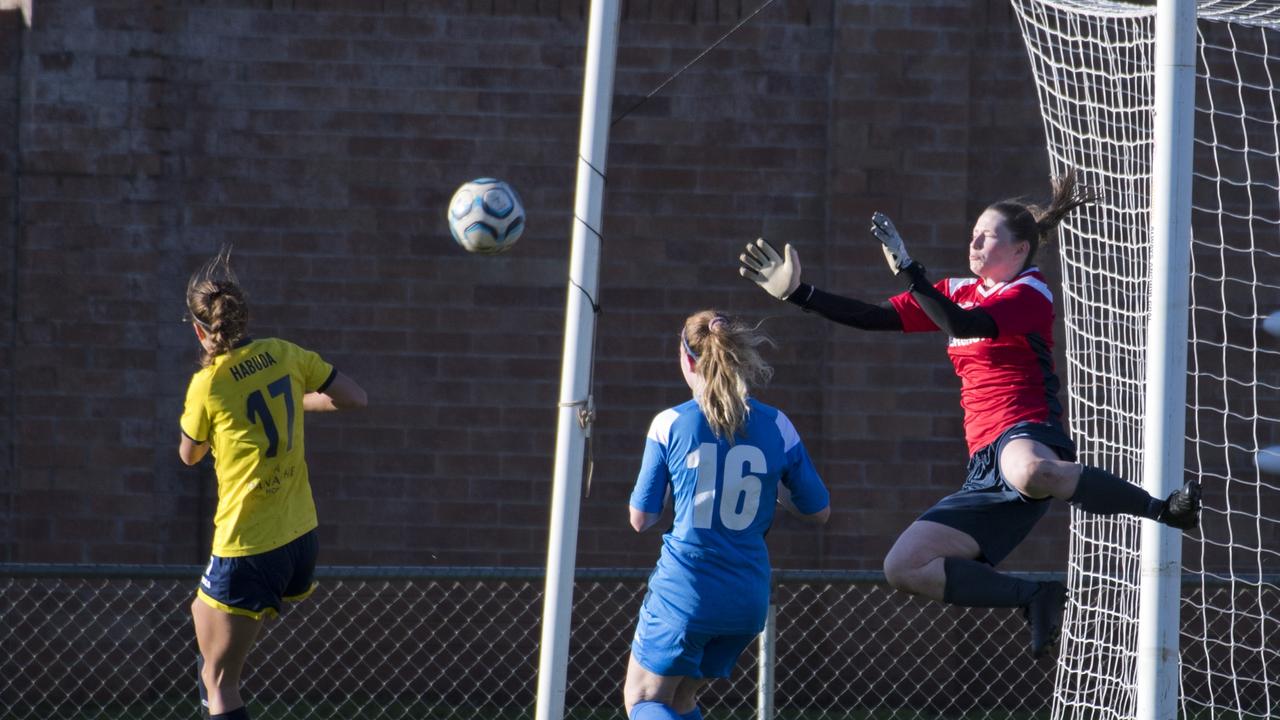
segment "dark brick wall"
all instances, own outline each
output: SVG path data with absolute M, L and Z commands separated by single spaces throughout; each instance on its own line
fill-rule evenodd
M 0 558 L 11 559 L 14 549 L 16 520 L 12 508 L 17 474 L 15 458 L 13 454 L 16 410 L 13 396 L 15 335 L 14 312 L 18 296 L 14 263 L 16 204 L 17 153 L 15 140 L 18 106 L 18 81 L 21 51 L 21 19 L 17 12 L 0 12 L 0 240 L 0 286 L 6 289 L 0 293 L 0 518 Z
M 186 468 L 176 459 L 177 417 L 198 347 L 180 319 L 186 275 L 224 243 L 234 243 L 236 265 L 252 299 L 256 335 L 280 335 L 320 351 L 370 391 L 367 412 L 306 417 L 309 455 L 326 563 L 544 564 L 586 28 L 584 0 L 44 2 L 28 31 L 9 13 L 0 17 L 0 255 L 0 393 L 7 558 L 20 561 L 200 562 L 207 553 L 214 491 L 209 467 Z M 762 319 L 775 339 L 775 381 L 757 394 L 790 413 L 833 491 L 833 522 L 819 533 L 782 518 L 769 537 L 777 565 L 876 569 L 894 536 L 931 502 L 960 484 L 965 460 L 955 379 L 939 338 L 868 334 L 836 326 L 772 300 L 736 275 L 736 254 L 759 233 L 799 247 L 807 279 L 832 290 L 876 301 L 897 290 L 864 226 L 874 209 L 892 213 L 914 253 L 938 273 L 961 271 L 970 223 L 990 199 L 1047 190 L 1042 128 L 1021 42 L 1006 4 L 993 0 L 847 2 L 787 0 L 775 4 L 611 129 L 595 382 L 594 482 L 582 509 L 579 564 L 650 565 L 658 538 L 633 534 L 625 509 L 650 417 L 688 396 L 675 364 L 676 332 L 687 313 L 712 306 Z M 631 106 L 754 8 L 738 2 L 632 0 L 623 8 L 614 114 Z M 498 257 L 466 256 L 448 240 L 442 212 L 456 184 L 476 175 L 501 175 L 521 192 L 529 214 L 528 232 L 511 253 Z M 1009 565 L 1029 569 L 1059 568 L 1067 543 L 1059 508 Z

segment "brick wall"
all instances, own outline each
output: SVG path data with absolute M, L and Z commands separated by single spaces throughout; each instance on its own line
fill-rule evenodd
M 177 417 L 198 347 L 180 322 L 186 274 L 227 242 L 251 298 L 256 336 L 279 335 L 316 349 L 367 388 L 371 405 L 365 412 L 306 417 L 308 448 L 326 563 L 544 564 L 585 39 L 584 0 L 231 1 L 120 4 L 45 0 L 30 31 L 0 13 L 0 237 L 0 276 L 8 278 L 0 310 L 0 386 L 9 518 L 5 557 L 21 561 L 200 562 L 207 553 L 214 492 L 209 466 L 186 468 L 176 459 Z M 688 396 L 675 364 L 676 333 L 685 314 L 710 305 L 762 319 L 777 341 L 774 383 L 757 394 L 791 414 L 833 493 L 833 521 L 819 533 L 781 517 L 769 539 L 779 566 L 876 569 L 897 531 L 963 479 L 964 453 L 955 379 L 938 338 L 860 334 L 775 302 L 735 274 L 741 244 L 761 234 L 799 247 L 808 281 L 873 301 L 897 290 L 864 226 L 872 210 L 892 213 L 914 253 L 938 273 L 964 271 L 962 243 L 978 209 L 997 196 L 1044 193 L 1047 169 L 1034 93 L 1014 21 L 1003 3 L 993 1 L 841 2 L 790 0 L 773 6 L 611 129 L 595 379 L 594 481 L 582 509 L 580 565 L 650 565 L 657 552 L 656 535 L 635 536 L 626 524 L 626 504 L 650 417 Z M 630 107 L 739 20 L 741 3 L 633 0 L 624 4 L 614 113 Z M 522 192 L 529 228 L 513 252 L 499 257 L 466 256 L 448 240 L 442 212 L 456 184 L 478 175 L 501 175 Z M 1059 568 L 1066 545 L 1060 508 L 1009 566 Z M 20 158 L 19 228 L 12 190 Z
M 0 285 L 6 289 L 0 293 L 0 518 L 0 558 L 10 559 L 15 549 L 15 520 L 12 508 L 16 475 L 16 465 L 13 454 L 16 409 L 12 391 L 15 336 L 14 309 L 18 294 L 14 284 L 14 262 L 16 205 L 15 181 L 17 170 L 17 155 L 15 151 L 14 134 L 17 127 L 19 61 L 21 49 L 20 15 L 15 12 L 0 12 L 0 240 Z

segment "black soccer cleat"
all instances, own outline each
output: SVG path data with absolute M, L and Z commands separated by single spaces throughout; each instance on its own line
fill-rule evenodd
M 1202 504 L 1201 497 L 1201 487 L 1198 480 L 1193 479 L 1187 482 L 1184 487 L 1170 494 L 1156 519 L 1160 522 L 1175 528 L 1183 530 L 1196 529 L 1199 525 Z
M 1067 597 L 1067 587 L 1061 583 L 1056 581 L 1039 582 L 1039 589 L 1032 597 L 1028 605 L 1024 607 L 1024 614 L 1030 625 L 1031 635 L 1030 651 L 1033 657 L 1039 659 L 1055 648 L 1060 637 Z

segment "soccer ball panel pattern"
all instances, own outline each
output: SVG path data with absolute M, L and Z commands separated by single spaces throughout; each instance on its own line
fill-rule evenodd
M 461 185 L 451 199 L 448 211 L 449 228 L 454 241 L 466 251 L 479 254 L 495 254 L 505 252 L 513 246 L 522 234 L 525 226 L 525 211 L 518 195 L 506 182 L 492 178 L 479 178 Z

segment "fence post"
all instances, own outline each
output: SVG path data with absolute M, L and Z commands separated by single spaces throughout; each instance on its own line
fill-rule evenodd
M 776 605 L 771 602 L 768 609 L 765 626 L 759 636 L 758 685 L 758 720 L 772 720 L 774 712 L 774 676 L 776 657 Z

